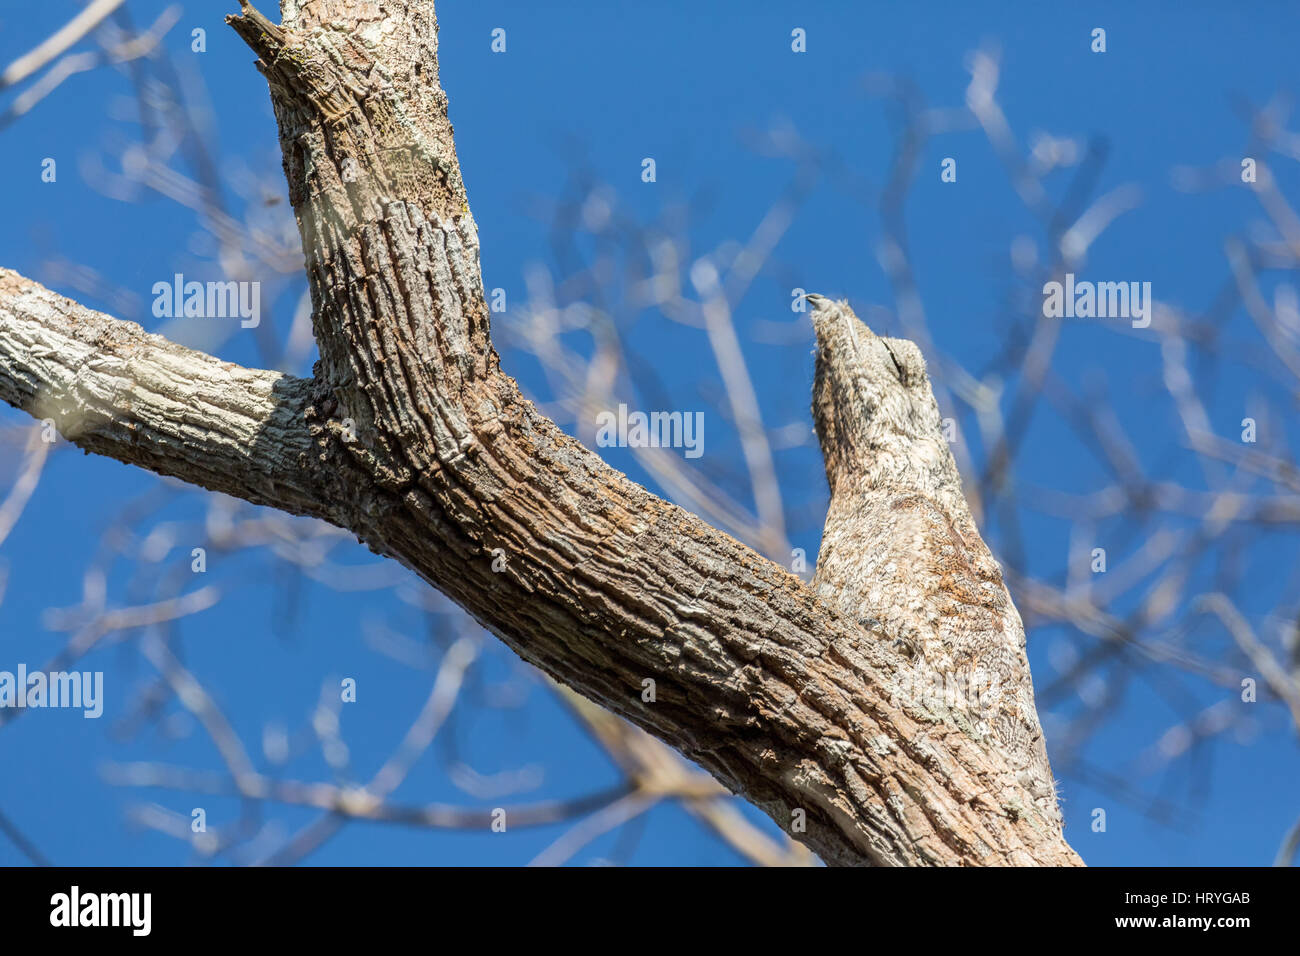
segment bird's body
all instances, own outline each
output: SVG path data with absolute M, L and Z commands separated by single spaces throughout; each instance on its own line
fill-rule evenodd
M 953 721 L 967 734 L 1002 753 L 1020 785 L 1031 793 L 1039 813 L 1059 827 L 1060 818 L 1043 736 L 1034 705 L 1022 622 L 1005 586 L 999 566 L 979 534 L 965 500 L 919 349 L 909 341 L 877 337 L 843 304 L 815 296 L 813 317 L 819 346 L 812 412 L 826 461 L 832 496 L 813 582 L 822 597 L 878 639 L 889 640 L 900 661 L 894 677 L 894 694 L 901 705 L 930 719 Z

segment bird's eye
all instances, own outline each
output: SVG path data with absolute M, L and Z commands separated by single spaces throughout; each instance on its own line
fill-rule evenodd
M 888 341 L 882 340 L 895 368 L 897 376 L 901 384 L 905 386 L 910 383 L 907 369 L 904 362 L 900 362 L 899 357 L 896 353 L 893 347 Z

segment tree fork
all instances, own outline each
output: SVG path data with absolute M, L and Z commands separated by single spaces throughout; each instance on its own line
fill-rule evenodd
M 285 1 L 279 26 L 241 0 L 242 14 L 227 20 L 257 54 L 276 109 L 289 192 L 303 240 L 320 361 L 313 381 L 232 366 L 80 306 L 0 269 L 0 398 L 39 417 L 53 417 L 66 437 L 83 448 L 265 505 L 329 520 L 442 590 L 528 662 L 677 748 L 833 865 L 1079 865 L 1036 779 L 962 719 L 897 693 L 899 676 L 912 666 L 894 617 L 852 612 L 722 532 L 629 480 L 541 415 L 498 366 L 482 288 L 477 227 L 470 213 L 438 77 L 436 20 L 431 2 Z M 845 380 L 868 382 L 849 353 L 823 347 L 823 354 Z M 641 701 L 645 679 L 656 681 L 655 702 Z M 857 390 L 852 402 L 872 404 L 870 391 Z

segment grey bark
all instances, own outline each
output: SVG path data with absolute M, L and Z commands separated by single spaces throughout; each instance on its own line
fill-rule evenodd
M 950 456 L 938 463 L 937 417 L 922 368 L 889 377 L 876 352 L 841 348 L 828 317 L 851 318 L 846 308 L 819 302 L 817 418 L 834 495 L 816 588 L 623 476 L 540 414 L 498 366 L 480 277 L 478 233 L 464 189 L 438 75 L 436 21 L 428 0 L 284 2 L 279 26 L 242 1 L 243 15 L 228 20 L 260 58 L 279 124 L 289 194 L 300 225 L 321 358 L 312 381 L 234 367 L 78 306 L 14 274 L 0 270 L 0 398 L 56 423 L 79 446 L 255 502 L 332 521 L 442 590 L 527 661 L 682 751 L 834 865 L 1079 864 L 1063 837 L 1033 708 L 1019 620 L 965 507 Z M 908 676 L 918 655 L 933 668 L 961 668 L 985 657 L 1017 684 L 991 707 L 936 707 Z M 904 545 L 888 523 L 897 511 L 916 540 L 950 521 L 953 541 L 924 538 L 936 568 L 920 603 L 891 593 L 898 571 L 872 581 L 882 559 L 862 547 Z M 880 500 L 868 476 L 912 475 L 907 492 Z M 939 564 L 968 563 L 949 589 Z M 642 702 L 644 679 L 656 681 L 656 701 Z M 952 641 L 935 632 L 936 616 L 951 625 Z

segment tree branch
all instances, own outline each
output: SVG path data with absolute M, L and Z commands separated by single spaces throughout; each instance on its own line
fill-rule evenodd
M 610 468 L 526 402 L 492 349 L 479 266 L 477 229 L 466 200 L 437 71 L 436 23 L 431 3 L 362 4 L 347 0 L 285 6 L 291 17 L 276 27 L 241 0 L 246 14 L 228 20 L 261 58 L 280 129 L 286 174 L 303 241 L 321 359 L 314 384 L 236 368 L 70 306 L 8 274 L 0 289 L 8 378 L 1 397 L 38 414 L 43 393 L 70 397 L 63 422 L 83 447 L 286 510 L 318 514 L 354 532 L 376 552 L 392 556 L 451 597 L 527 661 L 682 751 L 830 862 L 840 864 L 1078 864 L 1061 835 L 1059 817 L 1008 753 L 956 710 L 937 710 L 921 697 L 899 692 L 900 677 L 912 667 L 897 620 L 833 608 L 794 575 Z M 193 390 L 177 391 L 179 374 L 194 378 Z
M 311 456 L 312 442 L 305 420 L 312 382 L 268 371 L 246 369 L 148 334 L 139 326 L 91 310 L 0 267 L 0 398 L 36 418 L 51 420 L 63 436 L 85 450 L 291 513 L 329 517 L 319 498 L 324 485 Z

